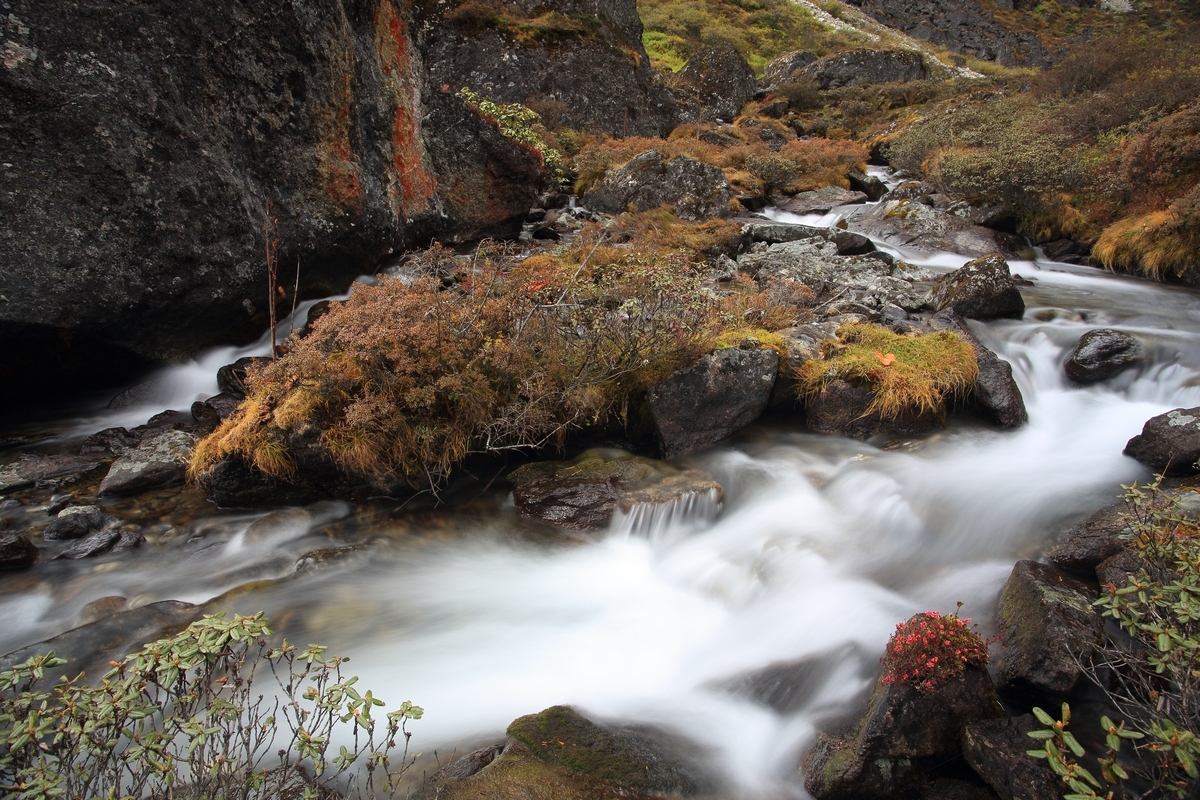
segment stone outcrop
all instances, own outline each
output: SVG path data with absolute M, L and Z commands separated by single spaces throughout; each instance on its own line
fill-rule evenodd
M 817 60 L 815 55 L 807 51 L 800 50 L 783 54 L 771 60 L 766 68 L 761 82 L 763 86 L 772 87 L 805 77 L 802 73 L 803 69 Z
M 819 213 L 826 213 L 836 206 L 863 203 L 869 198 L 864 192 L 853 191 L 834 186 L 829 186 L 818 189 L 799 193 L 787 200 L 776 204 L 780 210 L 799 215 Z
M 1011 365 L 982 344 L 962 318 L 948 309 L 939 313 L 930 319 L 930 325 L 936 330 L 949 330 L 956 333 L 970 344 L 974 350 L 978 367 L 976 382 L 971 394 L 971 401 L 977 410 L 1003 428 L 1008 429 L 1019 427 L 1028 421 L 1028 415 L 1021 391 L 1013 377 Z
M 1064 371 L 1072 381 L 1082 384 L 1091 384 L 1106 380 L 1139 363 L 1144 358 L 1144 349 L 1135 337 L 1129 334 L 1111 329 L 1095 329 L 1083 335 L 1064 363 Z
M 1141 433 L 1130 439 L 1123 452 L 1159 473 L 1174 476 L 1191 475 L 1200 470 L 1196 463 L 1200 458 L 1200 407 L 1186 409 L 1175 409 L 1152 418 L 1146 422 Z
M 0 571 L 25 569 L 33 565 L 38 557 L 37 547 L 23 534 L 0 531 Z
M 635 456 L 622 450 L 589 450 L 570 462 L 537 462 L 524 465 L 507 476 L 514 488 L 514 500 L 521 513 L 569 528 L 591 530 L 607 527 L 618 510 L 627 513 L 637 506 L 676 504 L 701 496 L 718 502 L 724 490 L 710 475 L 696 470 L 683 470 L 667 463 Z
M 594 0 L 524 0 L 495 7 L 470 0 L 431 4 L 423 22 L 430 82 L 435 87 L 448 86 L 451 92 L 465 86 L 495 101 L 528 104 L 544 114 L 555 114 L 559 125 L 625 136 L 665 136 L 677 124 L 677 109 L 671 94 L 658 80 L 642 44 L 642 25 L 633 0 L 598 2 Z
M 968 763 L 1001 798 L 1020 798 L 1024 800 L 1060 800 L 1063 794 L 1063 784 L 1045 762 L 1028 756 L 1027 751 L 1033 748 L 1028 733 L 1043 727 L 1030 713 L 1017 717 L 979 721 L 966 726 L 963 732 L 963 752 Z
M 929 253 L 947 251 L 980 257 L 995 252 L 1012 252 L 1016 247 L 1015 241 L 1005 234 L 974 224 L 963 216 L 913 200 L 907 199 L 893 191 L 888 193 L 879 204 L 869 207 L 847 219 L 850 229 L 882 240 L 888 244 L 898 247 L 908 247 Z
M 376 265 L 381 256 L 440 234 L 462 238 L 515 233 L 535 196 L 539 175 L 537 161 L 427 76 L 427 22 L 420 7 L 396 0 L 315 0 L 302 6 L 251 0 L 234 9 L 200 4 L 136 4 L 113 16 L 86 5 L 60 5 L 14 0 L 0 33 L 0 149 L 6 154 L 0 189 L 0 344 L 8 356 L 0 364 L 0 378 L 30 389 L 115 378 L 111 371 L 190 355 L 203 346 L 256 336 L 266 327 L 265 239 L 278 239 L 280 282 L 291 288 L 299 261 L 301 294 L 329 294 Z M 632 1 L 611 6 L 636 22 Z
M 704 48 L 691 57 L 680 71 L 672 77 L 671 86 L 686 113 L 700 121 L 723 120 L 727 122 L 733 121 L 743 107 L 756 93 L 758 85 L 754 72 L 742 56 L 731 44 L 723 43 L 718 45 Z
M 150 489 L 181 483 L 184 479 L 187 466 L 196 437 L 184 431 L 168 430 L 143 439 L 136 448 L 127 451 L 114 462 L 99 487 L 100 494 L 131 494 Z
M 1024 312 L 1025 304 L 1007 263 L 998 252 L 970 261 L 962 267 L 939 278 L 932 289 L 933 307 L 938 311 L 949 309 L 964 318 L 986 320 L 1007 317 L 1020 319 Z
M 700 220 L 723 216 L 729 213 L 733 192 L 720 168 L 680 155 L 668 161 L 656 150 L 650 150 L 637 156 L 618 169 L 610 170 L 601 181 L 580 199 L 588 208 L 611 213 L 620 213 L 630 209 L 641 211 L 653 209 L 665 204 L 672 206 L 676 215 L 682 219 Z
M 799 71 L 801 76 L 810 78 L 823 90 L 852 86 L 922 80 L 929 78 L 929 72 L 920 53 L 904 50 L 855 49 L 830 55 L 813 62 Z

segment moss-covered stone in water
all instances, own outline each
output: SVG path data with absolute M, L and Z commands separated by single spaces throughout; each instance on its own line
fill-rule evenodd
M 554 706 L 539 713 L 519 718 L 508 727 L 507 735 L 525 745 L 535 757 L 548 764 L 564 767 L 582 775 L 615 783 L 639 791 L 692 793 L 698 788 L 678 763 L 667 756 L 656 743 L 643 735 L 626 731 L 606 731 L 568 706 Z

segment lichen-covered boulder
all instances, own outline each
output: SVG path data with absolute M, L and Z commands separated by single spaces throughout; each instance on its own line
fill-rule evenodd
M 694 366 L 676 371 L 650 389 L 642 411 L 643 419 L 661 455 L 670 458 L 714 444 L 732 435 L 757 419 L 766 408 L 778 372 L 779 356 L 774 350 L 753 348 L 727 348 L 708 355 Z
M 703 48 L 690 58 L 681 70 L 672 77 L 671 88 L 685 109 L 701 121 L 721 120 L 732 121 L 757 90 L 758 84 L 753 70 L 739 52 L 730 44 L 722 43 L 714 46 Z
M 929 72 L 920 53 L 906 50 L 853 49 L 827 56 L 816 61 L 803 68 L 800 74 L 813 79 L 822 90 L 869 84 L 904 82 L 928 79 Z
M 695 221 L 729 215 L 733 193 L 723 172 L 717 167 L 680 155 L 668 161 L 655 149 L 637 156 L 618 169 L 609 171 L 604 178 L 580 199 L 588 208 L 617 214 L 631 209 L 641 211 L 653 209 L 665 204 L 672 206 L 678 218 Z
M 1106 380 L 1139 363 L 1144 358 L 1144 349 L 1138 340 L 1127 333 L 1110 329 L 1095 329 L 1083 335 L 1064 363 L 1065 374 L 1073 381 L 1082 384 L 1091 384 Z
M 521 513 L 562 526 L 582 530 L 599 529 L 607 526 L 617 511 L 628 512 L 637 506 L 675 504 L 702 497 L 716 504 L 724 493 L 722 487 L 706 473 L 696 470 L 685 470 L 663 462 L 640 457 L 619 450 L 593 449 L 568 462 L 537 462 L 521 466 L 507 477 L 514 487 L 514 500 Z
M 1002 686 L 1019 687 L 1056 695 L 1066 694 L 1075 686 L 1082 674 L 1081 664 L 1086 664 L 1097 647 L 1103 626 L 1100 616 L 1091 606 L 1093 596 L 1087 586 L 1062 574 L 1052 567 L 1032 561 L 1020 561 L 1015 566 L 1000 595 L 997 613 L 998 629 L 1003 647 L 997 669 Z
M 838 255 L 864 255 L 878 250 L 870 239 L 860 234 L 834 227 L 828 228 L 788 224 L 761 223 L 755 222 L 742 225 L 742 238 L 747 246 L 757 243 L 763 243 L 768 245 L 805 240 L 821 239 L 834 244 Z
M 881 240 L 890 245 L 911 248 L 931 253 L 946 251 L 981 256 L 998 251 L 1011 252 L 1017 248 L 1016 240 L 1004 234 L 972 223 L 967 219 L 949 211 L 935 208 L 918 201 L 905 198 L 904 194 L 923 191 L 917 183 L 906 190 L 903 186 L 887 194 L 880 203 L 866 207 L 847 220 L 850 229 Z
M 145 538 L 140 532 L 130 529 L 108 528 L 93 533 L 84 538 L 77 541 L 65 551 L 56 556 L 55 559 L 69 559 L 74 560 L 92 557 L 111 552 L 120 552 L 138 547 L 145 542 Z
M 1007 317 L 1019 318 L 1023 315 L 1025 306 L 1019 290 L 1011 274 L 1008 264 L 1000 253 L 993 253 L 967 263 L 962 267 L 938 279 L 933 289 L 933 303 L 937 311 L 950 309 L 963 318 L 985 320 Z
M 196 436 L 183 431 L 170 430 L 144 438 L 135 449 L 128 451 L 114 462 L 100 485 L 99 494 L 130 494 L 183 482 L 192 449 L 196 442 Z
M 1200 458 L 1200 407 L 1185 409 L 1179 408 L 1154 417 L 1146 422 L 1141 433 L 1130 439 L 1123 452 L 1159 473 L 1174 476 L 1194 475 L 1198 470 L 1197 462 Z
M 783 54 L 774 58 L 768 63 L 761 82 L 763 86 L 773 87 L 802 78 L 802 70 L 817 60 L 817 56 L 810 52 L 802 50 L 798 50 Z

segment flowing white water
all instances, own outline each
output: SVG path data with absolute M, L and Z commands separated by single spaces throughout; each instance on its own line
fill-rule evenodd
M 1002 433 L 961 418 L 940 434 L 891 450 L 764 425 L 687 463 L 711 472 L 727 490 L 720 506 L 701 496 L 672 509 L 635 509 L 593 540 L 547 545 L 522 536 L 510 503 L 496 501 L 482 519 L 467 519 L 448 535 L 414 520 L 400 537 L 385 519 L 359 519 L 357 538 L 394 537 L 365 564 L 251 592 L 239 598 L 240 608 L 266 608 L 294 639 L 322 642 L 353 656 L 351 670 L 391 704 L 409 698 L 427 711 L 412 727 L 414 748 L 429 753 L 500 738 L 511 719 L 556 704 L 573 704 L 596 716 L 661 726 L 694 741 L 731 793 L 750 798 L 804 797 L 796 764 L 822 722 L 854 711 L 874 678 L 883 644 L 898 622 L 923 609 L 953 610 L 956 602 L 987 631 L 998 592 L 1016 559 L 1041 555 L 1056 526 L 1115 500 L 1121 484 L 1149 474 L 1120 451 L 1147 419 L 1174 407 L 1200 405 L 1200 299 L 1195 293 L 1047 261 L 1013 265 L 1033 281 L 1025 320 L 972 325 L 984 341 L 1012 364 L 1030 413 L 1027 427 Z M 83 603 L 106 594 L 153 599 L 203 600 L 237 584 L 288 573 L 297 554 L 337 537 L 330 526 L 347 525 L 348 506 L 328 505 L 258 523 L 262 515 L 217 515 L 191 522 L 184 535 L 127 557 L 121 568 L 77 576 L 66 598 L 36 592 L 0 599 L 0 617 L 26 620 L 31 627 L 0 635 L 0 647 L 60 628 Z M 1075 388 L 1062 375 L 1062 361 L 1083 331 L 1102 326 L 1126 330 L 1145 342 L 1153 362 L 1096 387 Z M 786 703 L 755 690 L 755 671 L 790 663 L 797 678 Z M 921 258 L 906 252 L 905 259 L 947 269 L 967 260 L 951 254 Z

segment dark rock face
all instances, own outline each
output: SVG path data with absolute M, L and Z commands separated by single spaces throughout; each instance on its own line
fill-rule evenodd
M 971 319 L 986 320 L 1005 317 L 1019 318 L 1024 314 L 1025 305 L 1007 263 L 998 252 L 969 262 L 959 269 L 940 278 L 935 284 L 933 291 L 934 308 L 939 311 L 951 309 L 960 316 Z
M 865 236 L 838 228 L 822 228 L 802 225 L 750 223 L 742 226 L 743 241 L 748 245 L 754 243 L 776 244 L 809 239 L 823 239 L 835 245 L 837 256 L 863 255 L 877 251 L 874 243 Z
M 866 174 L 854 168 L 847 175 L 851 190 L 866 194 L 868 199 L 873 202 L 880 200 L 888 190 L 886 184 L 877 177 Z
M 316 0 L 301 7 L 254 0 L 232 8 L 170 2 L 115 7 L 103 0 L 60 6 L 16 0 L 1 36 L 6 57 L 0 65 L 0 146 L 9 165 L 0 178 L 0 295 L 0 345 L 6 352 L 51 351 L 50 364 L 62 357 L 114 363 L 114 352 L 139 363 L 188 356 L 202 346 L 256 335 L 265 325 L 264 223 L 268 203 L 279 220 L 280 281 L 290 287 L 299 260 L 302 294 L 329 293 L 376 264 L 381 255 L 445 231 L 467 236 L 515 233 L 534 196 L 538 171 L 533 156 L 505 139 L 451 95 L 432 90 L 425 75 L 419 19 L 408 3 Z M 35 384 L 39 375 L 17 374 L 6 358 L 0 378 Z
M 969 665 L 960 676 L 950 680 L 931 693 L 922 693 L 908 683 L 885 685 L 878 682 L 855 736 L 847 740 L 822 734 L 802 765 L 807 791 L 819 800 L 842 800 L 901 797 L 914 793 L 924 766 L 929 761 L 943 761 L 959 752 L 961 731 L 970 723 L 1002 717 L 1003 712 L 994 687 L 986 670 Z
M 817 60 L 816 56 L 809 52 L 800 50 L 784 54 L 776 57 L 766 67 L 762 81 L 762 85 L 769 87 L 775 86 L 804 77 L 801 73 L 803 69 Z
M 1027 733 L 1042 727 L 1030 713 L 1019 717 L 996 719 L 976 722 L 966 726 L 963 732 L 963 752 L 969 764 L 1002 798 L 1021 798 L 1025 800 L 1061 800 L 1063 784 L 1044 761 L 1030 758 L 1025 751 L 1032 749 Z
M 777 374 L 779 359 L 775 350 L 730 348 L 711 353 L 694 366 L 677 371 L 649 390 L 644 412 L 662 456 L 669 458 L 711 445 L 735 433 L 757 419 L 765 409 Z
M 1200 407 L 1188 409 L 1176 409 L 1152 418 L 1146 422 L 1141 433 L 1130 439 L 1123 452 L 1156 471 L 1171 476 L 1193 475 L 1198 471 L 1197 462 L 1200 458 Z
M 520 467 L 507 477 L 514 487 L 514 500 L 521 513 L 567 527 L 587 530 L 607 527 L 617 510 L 628 511 L 638 505 L 656 505 L 680 502 L 693 497 L 706 496 L 715 501 L 720 499 L 724 489 L 707 474 L 696 470 L 681 470 L 671 465 L 613 450 L 590 450 L 570 462 L 537 462 Z
M 142 439 L 137 448 L 128 451 L 114 462 L 99 487 L 100 494 L 129 494 L 182 482 L 196 437 L 184 431 L 170 430 Z
M 37 559 L 38 551 L 36 547 L 28 538 L 21 534 L 8 532 L 0 532 L 0 571 L 24 569 L 33 565 Z
M 686 109 L 702 121 L 720 120 L 731 121 L 738 115 L 741 109 L 754 95 L 758 87 L 754 72 L 738 51 L 727 42 L 698 51 L 672 79 L 671 87 Z
M 49 481 L 69 479 L 87 472 L 97 467 L 97 462 L 81 457 L 27 453 L 21 455 L 17 461 L 0 467 L 0 492 Z
M 930 323 L 935 330 L 951 330 L 967 341 L 973 348 L 978 366 L 976 383 L 972 391 L 971 401 L 978 410 L 1001 427 L 1007 429 L 1019 427 L 1028 421 L 1028 414 L 1021 392 L 1012 375 L 1011 365 L 984 346 L 960 317 L 952 311 L 943 311 L 931 318 Z
M 1124 503 L 1118 503 L 1100 510 L 1068 530 L 1059 544 L 1055 545 L 1045 557 L 1048 562 L 1061 571 L 1087 578 L 1092 577 L 1100 564 L 1110 558 L 1124 552 L 1125 548 L 1120 536 L 1128 532 L 1128 525 L 1122 514 L 1128 513 Z
M 1103 627 L 1102 620 L 1091 606 L 1092 597 L 1086 585 L 1066 577 L 1052 567 L 1031 561 L 1022 561 L 1017 563 L 1000 596 L 997 616 L 1003 649 L 998 669 L 1002 685 L 1029 688 L 1046 693 L 1060 695 L 1070 691 L 1082 675 L 1079 662 L 1087 663 L 1095 649 Z
M 252 356 L 240 358 L 236 362 L 220 367 L 217 372 L 217 383 L 219 391 L 238 398 L 245 398 L 247 389 L 246 384 L 247 370 L 253 366 L 264 366 L 271 361 L 268 357 L 257 357 Z
M 1048 57 L 1039 38 L 1031 33 L 1006 30 L 994 16 L 973 0 L 849 0 L 874 18 L 915 38 L 943 46 L 956 53 L 999 62 L 1007 66 L 1046 66 Z
M 1064 363 L 1065 372 L 1070 379 L 1078 383 L 1087 384 L 1096 383 L 1107 379 L 1138 363 L 1143 357 L 1144 351 L 1137 339 L 1128 334 L 1110 329 L 1095 329 L 1083 335 Z
M 602 3 L 591 0 L 520 0 L 505 7 L 515 16 L 530 19 L 557 12 L 567 24 L 528 39 L 476 15 L 481 4 L 463 0 L 438 5 L 424 19 L 430 84 L 435 87 L 448 86 L 451 93 L 465 86 L 494 101 L 538 104 L 547 101 L 557 107 L 561 125 L 619 135 L 664 136 L 676 126 L 678 112 L 670 93 L 659 82 L 642 44 L 642 25 L 633 0 L 614 0 Z
M 854 386 L 843 380 L 835 380 L 826 385 L 819 394 L 809 399 L 805 407 L 807 428 L 816 433 L 839 435 L 864 441 L 877 434 L 884 423 L 878 413 L 868 410 L 874 399 L 874 394 L 868 389 Z
M 81 444 L 80 455 L 85 456 L 93 455 L 110 456 L 119 456 L 132 447 L 136 447 L 140 440 L 140 436 L 122 427 L 115 427 L 102 430 L 85 438 Z
M 727 215 L 734 194 L 720 168 L 680 155 L 667 162 L 658 151 L 652 150 L 637 156 L 617 170 L 610 170 L 601 182 L 583 195 L 582 201 L 588 208 L 617 214 L 630 209 L 644 211 L 666 204 L 673 206 L 676 215 L 685 220 L 701 220 Z
M 778 204 L 780 210 L 799 215 L 818 213 L 825 213 L 837 206 L 855 204 L 866 202 L 868 196 L 863 192 L 847 190 L 834 186 L 799 193 L 785 202 Z
M 64 509 L 52 520 L 43 533 L 43 538 L 47 540 L 67 540 L 78 539 L 100 530 L 116 520 L 104 512 L 97 506 L 89 505 L 87 506 L 74 506 Z
M 856 49 L 830 55 L 816 61 L 801 70 L 801 75 L 812 78 L 822 90 L 869 84 L 904 82 L 928 79 L 929 72 L 920 53 L 910 51 L 897 51 L 866 49 Z

